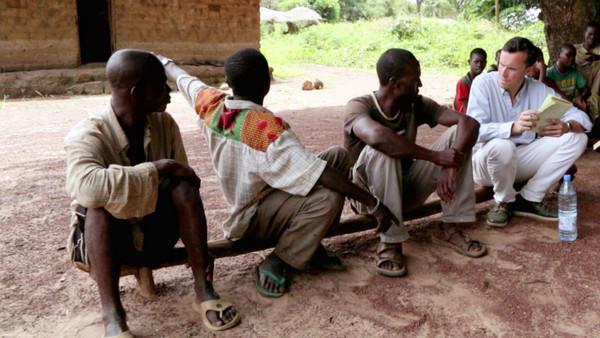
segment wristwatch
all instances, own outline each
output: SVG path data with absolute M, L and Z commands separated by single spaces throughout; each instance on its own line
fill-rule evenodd
M 572 126 L 570 122 L 568 120 L 566 123 L 568 131 L 567 129 L 567 132 L 571 132 L 572 130 Z

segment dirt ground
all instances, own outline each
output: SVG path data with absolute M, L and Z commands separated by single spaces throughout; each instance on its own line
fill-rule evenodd
M 600 199 L 600 184 L 595 166 L 600 154 L 587 152 L 578 162 L 579 172 L 576 184 L 580 203 L 580 238 L 572 244 L 560 243 L 557 238 L 557 223 L 538 222 L 518 217 L 505 229 L 489 229 L 484 222 L 485 206 L 479 206 L 478 222 L 469 227 L 468 233 L 488 246 L 489 254 L 482 259 L 469 259 L 431 243 L 425 230 L 419 230 L 406 246 L 409 274 L 406 278 L 392 279 L 376 275 L 372 256 L 378 239 L 372 231 L 327 240 L 327 246 L 342 256 L 349 268 L 346 272 L 324 273 L 305 272 L 295 275 L 290 295 L 274 300 L 261 297 L 254 288 L 254 268 L 264 256 L 264 252 L 217 260 L 215 285 L 221 296 L 235 302 L 244 319 L 237 328 L 218 334 L 223 337 L 380 337 L 386 336 L 525 337 L 599 336 L 600 332 L 600 226 L 600 210 L 594 207 Z M 3 102 L 0 107 L 0 285 L 0 337 L 99 337 L 103 334 L 98 296 L 92 279 L 68 263 L 65 251 L 69 202 L 64 190 L 65 171 L 63 138 L 69 129 L 89 112 L 104 108 L 109 96 L 89 96 Z M 326 84 L 322 91 L 299 92 L 301 78 L 276 81 L 265 104 L 290 123 L 307 147 L 316 152 L 341 143 L 343 106 L 348 99 L 376 88 L 376 79 L 373 73 L 312 66 L 306 66 L 307 78 L 319 77 Z M 137 293 L 133 276 L 122 278 L 121 294 L 133 333 L 146 337 L 171 337 L 216 336 L 205 329 L 190 306 L 193 296 L 191 272 L 182 266 L 155 271 L 158 299 L 146 300 Z M 212 240 L 222 237 L 220 225 L 227 215 L 227 207 L 208 159 L 205 142 L 198 130 L 193 115 L 179 94 L 174 93 L 168 109 L 179 123 L 191 163 L 203 181 L 202 191 Z M 441 102 L 450 103 L 456 78 L 424 75 L 422 92 Z M 420 129 L 420 143 L 429 145 L 444 129 Z

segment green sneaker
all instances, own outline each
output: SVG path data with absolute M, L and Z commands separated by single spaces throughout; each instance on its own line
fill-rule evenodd
M 500 202 L 496 202 L 493 208 L 488 212 L 487 217 L 487 224 L 493 227 L 502 227 L 506 226 L 512 217 L 513 212 L 512 211 L 512 205 L 515 203 Z
M 529 201 L 525 199 L 519 195 L 517 195 L 515 203 L 515 207 L 514 212 L 516 215 L 534 218 L 539 220 L 552 221 L 558 221 L 558 211 L 556 207 L 551 207 L 543 202 L 535 202 Z

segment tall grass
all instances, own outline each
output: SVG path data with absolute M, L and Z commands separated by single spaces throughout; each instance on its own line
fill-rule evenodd
M 333 66 L 367 69 L 373 69 L 377 59 L 386 49 L 394 47 L 409 49 L 420 60 L 422 71 L 427 73 L 462 74 L 468 70 L 467 62 L 470 50 L 477 47 L 484 48 L 488 53 L 488 64 L 494 63 L 495 51 L 513 36 L 525 36 L 546 51 L 546 45 L 543 29 L 543 23 L 539 22 L 527 27 L 522 31 L 512 32 L 500 29 L 493 23 L 483 20 L 459 21 L 447 19 L 411 18 L 410 20 L 416 31 L 410 38 L 399 39 L 391 32 L 395 22 L 391 17 L 372 21 L 325 23 L 304 28 L 298 34 L 283 34 L 283 29 L 279 26 L 270 32 L 268 26 L 263 26 L 261 32 L 261 49 L 279 76 L 296 75 L 301 73 L 300 63 L 312 63 Z

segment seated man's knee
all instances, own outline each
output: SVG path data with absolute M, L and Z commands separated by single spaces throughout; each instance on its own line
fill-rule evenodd
M 191 182 L 184 179 L 170 178 L 165 189 L 170 189 L 173 200 L 178 201 L 185 201 L 196 202 L 200 198 L 199 191 L 198 187 Z
M 515 160 L 516 154 L 516 146 L 511 140 L 503 139 L 493 139 L 488 142 L 485 146 L 488 150 L 488 157 L 492 160 L 499 163 L 506 164 L 510 163 Z
M 587 146 L 588 138 L 586 134 L 582 133 L 566 133 L 561 136 L 564 140 L 561 145 L 572 149 L 579 154 L 582 154 L 585 150 Z
M 342 209 L 345 199 L 344 195 L 329 189 L 322 187 L 321 188 L 317 188 L 310 193 L 310 199 L 312 200 L 312 204 L 318 207 L 322 207 L 328 209 Z
M 350 169 L 350 160 L 348 151 L 344 148 L 339 146 L 333 146 L 324 151 L 321 155 L 324 160 L 327 161 L 328 165 L 334 168 L 340 172 L 347 173 Z

